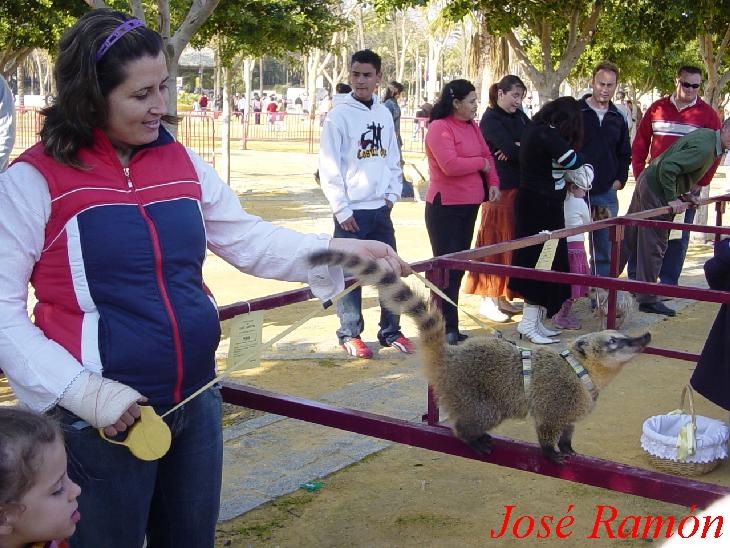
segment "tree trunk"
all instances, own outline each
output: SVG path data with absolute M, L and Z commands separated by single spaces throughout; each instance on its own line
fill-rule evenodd
M 365 49 L 365 34 L 362 7 L 359 3 L 356 10 L 357 40 L 357 49 L 361 50 Z
M 567 44 L 561 54 L 557 64 L 553 62 L 553 24 L 548 18 L 535 20 L 529 27 L 530 33 L 539 39 L 541 51 L 541 58 L 540 69 L 531 62 L 523 44 L 515 33 L 514 29 L 507 32 L 506 37 L 517 59 L 528 77 L 539 93 L 539 103 L 558 98 L 560 85 L 570 72 L 583 52 L 586 46 L 591 40 L 595 31 L 600 13 L 603 9 L 604 1 L 596 0 L 588 14 L 584 17 L 577 6 L 570 12 Z
M 317 104 L 316 89 L 318 76 L 323 73 L 332 56 L 331 50 L 322 58 L 323 51 L 318 48 L 314 48 L 308 53 L 307 64 L 308 75 L 307 79 L 308 85 L 307 91 L 310 102 L 310 118 L 314 117 L 317 111 Z
M 419 107 L 423 97 L 423 87 L 421 59 L 418 44 L 416 44 L 416 49 L 414 57 L 415 59 L 414 77 L 415 83 L 415 92 L 417 100 L 415 107 Z
M 310 118 L 314 118 L 317 108 L 316 85 L 317 77 L 319 73 L 318 70 L 322 53 L 320 49 L 316 48 L 309 52 L 307 59 L 307 92 L 309 116 Z
M 259 58 L 259 80 L 260 78 L 259 87 L 259 93 L 261 98 L 263 98 L 264 80 L 264 58 L 263 56 Z
M 721 103 L 723 98 L 722 91 L 730 80 L 730 69 L 721 74 L 721 66 L 726 52 L 730 43 L 730 25 L 728 25 L 725 32 L 722 36 L 716 51 L 714 44 L 714 39 L 713 35 L 707 34 L 701 34 L 697 37 L 699 45 L 700 54 L 707 73 L 707 79 L 704 85 L 704 93 L 703 97 L 706 102 L 711 105 L 717 110 Z
M 426 92 L 429 102 L 433 102 L 439 90 L 438 73 L 439 63 L 443 47 L 443 42 L 437 38 L 429 35 L 428 40 L 427 78 L 426 81 Z
M 26 93 L 25 84 L 25 75 L 24 64 L 22 63 L 17 66 L 17 87 L 16 106 L 20 107 L 24 107 L 24 97 Z
M 221 120 L 221 158 L 219 174 L 224 182 L 230 186 L 230 127 L 231 111 L 230 107 L 231 85 L 230 70 L 228 66 L 221 67 L 223 82 L 223 100 Z
M 246 103 L 246 112 L 250 112 L 252 97 L 252 79 L 255 62 L 255 58 L 244 58 L 242 65 L 242 78 L 244 86 L 244 92 Z
M 253 93 L 252 84 L 253 71 L 255 66 L 255 58 L 247 58 L 243 60 L 242 69 L 242 78 L 244 86 L 245 105 L 245 111 L 241 114 L 242 131 L 241 148 L 246 150 L 247 144 L 246 135 L 245 133 L 248 128 L 247 121 L 251 121 L 254 120 L 251 110 L 252 98 Z
M 214 76 L 214 94 L 213 101 L 215 106 L 216 99 L 222 91 L 221 87 L 222 85 L 222 77 L 221 79 L 222 68 L 219 64 L 219 59 L 218 55 L 215 55 Z
M 53 76 L 53 72 L 54 59 L 52 55 L 48 53 L 47 59 L 48 63 L 47 64 L 47 72 L 49 84 L 50 95 L 54 97 L 54 99 L 57 94 L 57 90 L 55 78 Z
M 27 57 L 32 52 L 32 48 L 24 48 L 17 50 L 0 50 L 0 74 L 7 80 L 9 80 L 13 74 L 17 73 L 17 67 L 24 62 Z
M 551 72 L 546 74 L 542 72 L 538 77 L 533 79 L 532 82 L 539 96 L 539 104 L 542 105 L 546 102 L 555 99 L 560 96 L 560 88 L 561 80 L 556 72 Z
M 40 50 L 35 49 L 33 53 L 33 57 L 35 62 L 38 75 L 39 87 L 39 93 L 42 97 L 46 97 L 47 91 L 45 73 L 43 69 L 43 63 L 41 57 Z
M 405 72 L 406 56 L 411 35 L 411 31 L 407 29 L 407 18 L 405 13 L 402 13 L 401 24 L 401 38 L 400 61 L 398 70 L 396 76 L 396 81 L 403 83 L 404 73 Z
M 488 33 L 485 20 L 473 38 L 471 51 L 472 64 L 476 59 L 475 73 L 483 75 L 479 91 L 480 103 L 485 110 L 489 102 L 489 89 L 493 83 L 497 82 L 504 76 L 509 73 L 509 46 L 504 36 L 496 36 Z
M 400 72 L 401 69 L 400 64 L 400 58 L 398 28 L 394 17 L 394 20 L 391 25 L 392 31 L 392 39 L 393 47 L 391 52 L 390 52 L 393 57 L 394 61 L 394 76 L 393 78 L 397 80 L 397 76 Z M 394 16 L 397 13 L 398 12 L 394 12 Z

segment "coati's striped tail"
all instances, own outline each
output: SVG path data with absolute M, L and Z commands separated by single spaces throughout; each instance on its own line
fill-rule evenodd
M 444 343 L 444 321 L 440 310 L 434 306 L 430 306 L 425 298 L 417 294 L 395 273 L 385 271 L 376 261 L 351 254 L 328 250 L 314 253 L 308 258 L 311 266 L 329 265 L 342 267 L 347 273 L 367 285 L 374 285 L 379 289 L 381 300 L 390 311 L 396 314 L 404 314 L 413 319 L 418 328 L 426 364 L 429 365 L 440 362 Z

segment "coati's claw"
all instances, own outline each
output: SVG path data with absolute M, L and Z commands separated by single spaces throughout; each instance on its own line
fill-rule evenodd
M 552 447 L 542 447 L 542 450 L 546 458 L 547 458 L 551 461 L 556 464 L 563 464 L 566 457 L 566 455 L 562 453 L 558 452 Z
M 560 453 L 566 455 L 572 455 L 576 454 L 575 450 L 572 447 L 570 443 L 559 443 L 558 446 Z
M 464 440 L 467 445 L 477 452 L 481 454 L 487 454 L 491 453 L 492 449 L 492 438 L 488 433 L 483 435 L 469 440 Z

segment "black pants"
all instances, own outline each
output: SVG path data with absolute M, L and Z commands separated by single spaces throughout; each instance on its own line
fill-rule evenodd
M 434 257 L 469 249 L 471 245 L 476 220 L 480 204 L 453 205 L 442 205 L 440 193 L 435 196 L 433 203 L 426 203 L 425 212 L 425 221 Z M 465 271 L 457 270 L 450 270 L 448 284 L 444 292 L 458 305 L 459 288 Z M 458 310 L 451 304 L 444 302 L 443 307 L 446 332 L 458 331 Z
M 515 199 L 515 238 L 520 238 L 536 234 L 543 230 L 552 231 L 565 228 L 563 204 L 564 199 L 560 197 L 552 199 L 528 189 L 520 188 Z M 528 304 L 535 304 L 546 307 L 548 316 L 554 315 L 561 307 L 564 301 L 571 297 L 571 287 L 567 284 L 540 281 L 510 276 L 508 284 L 509 289 L 521 295 Z M 535 267 L 544 246 L 540 244 L 514 250 L 512 257 L 512 265 L 529 268 Z M 558 244 L 551 270 L 558 272 L 570 272 L 566 239 L 560 238 Z

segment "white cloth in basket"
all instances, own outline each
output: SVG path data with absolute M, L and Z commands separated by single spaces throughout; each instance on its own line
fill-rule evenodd
M 678 414 L 674 415 L 659 415 L 648 418 L 643 425 L 641 440 L 641 445 L 643 449 L 654 456 L 677 461 L 677 439 L 681 428 L 691 421 L 691 416 L 687 414 Z M 696 453 L 686 458 L 682 462 L 704 463 L 726 458 L 728 454 L 728 439 L 730 435 L 730 431 L 725 423 L 721 421 L 698 415 L 696 419 L 697 426 L 696 437 Z

